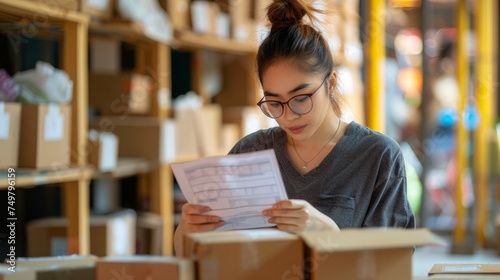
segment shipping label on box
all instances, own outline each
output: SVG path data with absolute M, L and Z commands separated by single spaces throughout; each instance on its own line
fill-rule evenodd
M 18 164 L 20 167 L 33 168 L 56 168 L 60 166 L 66 166 L 70 164 L 70 140 L 71 118 L 71 110 L 70 105 L 38 104 L 37 105 L 29 104 L 23 104 L 21 110 L 20 143 Z

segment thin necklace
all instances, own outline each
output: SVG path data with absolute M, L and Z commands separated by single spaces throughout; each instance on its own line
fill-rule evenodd
M 296 148 L 293 138 L 291 138 L 294 149 L 299 158 L 301 159 L 304 164 L 302 167 L 303 169 L 307 169 L 307 165 L 315 159 L 323 150 L 333 139 L 336 135 L 339 130 L 341 122 L 340 117 L 339 120 L 338 126 L 335 132 L 331 138 L 325 144 L 319 151 L 311 160 L 307 161 L 306 161 L 301 157 Z

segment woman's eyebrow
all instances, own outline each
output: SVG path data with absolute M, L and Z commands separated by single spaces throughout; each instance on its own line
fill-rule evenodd
M 296 87 L 288 92 L 288 94 L 293 94 L 300 90 L 301 90 L 311 85 L 311 83 L 305 83 L 301 84 Z M 279 96 L 279 94 L 270 92 L 268 91 L 264 91 L 264 95 L 267 96 L 275 96 L 273 97 Z

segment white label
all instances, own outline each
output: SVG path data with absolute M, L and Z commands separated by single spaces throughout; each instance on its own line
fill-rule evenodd
M 473 272 L 481 271 L 481 266 L 479 265 L 466 265 L 462 266 L 444 266 L 442 269 L 443 272 L 468 272 L 475 271 Z
M 63 256 L 68 254 L 68 248 L 67 241 L 65 237 L 54 237 L 50 239 L 51 251 L 51 255 L 54 256 Z
M 105 10 L 107 8 L 108 4 L 108 0 L 88 0 L 87 2 L 88 6 L 90 6 L 101 10 Z
M 10 116 L 8 112 L 5 112 L 5 107 L 4 103 L 0 102 L 0 139 L 8 139 L 9 137 L 10 120 Z
M 112 223 L 112 251 L 110 255 L 115 256 L 121 256 L 129 254 L 128 247 L 130 243 L 130 236 L 129 229 L 127 223 L 127 218 L 116 218 Z
M 169 89 L 167 88 L 160 88 L 158 92 L 158 103 L 161 110 L 168 109 L 170 106 L 170 100 L 171 94 Z
M 118 150 L 117 141 L 117 137 L 112 134 L 106 133 L 101 134 L 101 141 L 102 145 L 100 163 L 101 171 L 111 171 L 115 169 L 117 164 L 117 148 Z
M 64 132 L 64 119 L 62 115 L 59 111 L 59 106 L 52 104 L 48 104 L 48 112 L 45 117 L 44 124 L 44 135 L 43 139 L 46 141 L 57 141 L 62 140 Z
M 174 121 L 170 120 L 166 121 L 162 124 L 162 148 L 161 153 L 162 151 L 162 156 L 161 161 L 166 163 L 174 161 L 176 157 L 175 128 L 176 125 Z

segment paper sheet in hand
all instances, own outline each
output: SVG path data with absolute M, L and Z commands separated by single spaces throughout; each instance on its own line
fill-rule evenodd
M 226 224 L 216 231 L 265 227 L 275 226 L 267 222 L 268 217 L 261 216 L 262 210 L 268 208 L 277 201 L 287 199 L 286 192 L 274 151 L 273 149 L 243 154 L 232 154 L 224 156 L 213 156 L 182 163 L 172 163 L 172 169 L 183 194 L 189 203 L 205 205 L 209 206 L 212 210 L 206 214 L 218 215 Z

